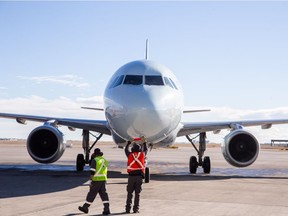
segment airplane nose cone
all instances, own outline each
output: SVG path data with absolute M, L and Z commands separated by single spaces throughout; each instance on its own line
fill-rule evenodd
M 127 111 L 126 116 L 127 122 L 131 122 L 130 127 L 127 128 L 127 132 L 130 136 L 135 137 L 136 137 L 140 134 L 146 137 L 154 136 L 155 134 L 159 133 L 159 130 L 163 130 L 164 134 L 165 133 L 166 129 L 162 126 L 167 125 L 168 121 L 168 119 L 162 114 L 160 114 L 158 110 L 145 108 L 134 109 L 128 108 Z
M 170 133 L 178 124 L 180 120 L 181 116 L 181 109 L 175 108 L 175 101 L 171 104 L 169 96 L 170 95 L 161 95 L 158 90 L 156 95 L 153 91 L 147 91 L 146 88 L 144 92 L 139 86 L 136 93 L 136 88 L 134 94 L 126 95 L 121 98 L 121 102 L 122 106 L 119 106 L 117 112 L 114 111 L 113 121 L 110 121 L 114 129 L 117 129 L 116 133 L 125 139 L 129 139 L 142 136 L 146 137 L 147 141 L 152 140 L 156 140 L 160 137 L 164 137 Z

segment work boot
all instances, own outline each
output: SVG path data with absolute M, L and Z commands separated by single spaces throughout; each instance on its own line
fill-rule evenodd
M 111 214 L 109 209 L 107 212 L 107 209 L 105 212 L 104 210 L 102 214 L 104 215 L 108 215 Z
M 125 210 L 126 213 L 130 213 L 131 207 L 126 205 Z
M 105 215 L 109 215 L 110 213 L 109 203 L 105 203 L 104 206 L 103 213 L 101 214 Z
M 81 206 L 79 206 L 78 209 L 83 212 L 87 214 L 89 212 L 88 208 L 85 208 Z
M 79 206 L 78 209 L 83 212 L 87 214 L 89 211 L 88 207 L 91 206 L 86 203 L 82 206 Z
M 139 209 L 133 209 L 133 213 L 140 213 Z

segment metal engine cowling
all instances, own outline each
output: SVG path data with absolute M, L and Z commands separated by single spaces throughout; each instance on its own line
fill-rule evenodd
M 224 141 L 221 146 L 223 155 L 227 162 L 236 167 L 246 167 L 254 163 L 258 156 L 260 147 L 259 143 L 255 137 L 250 133 L 241 129 L 240 129 L 230 132 L 224 139 Z
M 27 148 L 28 152 L 32 158 L 36 161 L 40 163 L 52 163 L 58 160 L 63 154 L 65 150 L 65 145 L 63 142 L 63 135 L 61 131 L 60 131 L 56 128 L 50 125 L 44 125 L 36 128 L 29 134 L 27 141 Z

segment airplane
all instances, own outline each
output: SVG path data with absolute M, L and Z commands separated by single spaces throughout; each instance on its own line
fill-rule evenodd
M 52 163 L 58 160 L 63 154 L 65 150 L 65 146 L 63 143 L 63 135 L 58 126 L 66 126 L 72 131 L 79 129 L 83 130 L 82 146 L 85 154 L 77 154 L 76 167 L 77 171 L 83 171 L 85 164 L 89 163 L 91 150 L 101 138 L 103 134 L 110 135 L 115 143 L 120 147 L 126 146 L 127 141 L 143 139 L 150 147 L 166 147 L 172 145 L 175 141 L 177 137 L 185 136 L 195 149 L 198 157 L 191 156 L 189 162 L 189 169 L 190 173 L 195 174 L 198 168 L 202 167 L 204 173 L 210 173 L 211 168 L 211 164 L 209 156 L 204 156 L 206 148 L 206 132 L 212 132 L 216 134 L 225 129 L 230 129 L 230 132 L 225 136 L 224 141 L 221 146 L 222 153 L 227 162 L 236 167 L 246 167 L 254 163 L 257 158 L 260 149 L 259 143 L 254 135 L 244 129 L 244 127 L 253 126 L 260 126 L 264 129 L 269 129 L 274 124 L 288 124 L 288 119 L 256 120 L 231 121 L 215 122 L 183 122 L 182 118 L 185 113 L 203 112 L 208 110 L 188 110 L 184 109 L 184 99 L 181 85 L 172 71 L 165 66 L 156 62 L 147 59 L 147 53 L 146 58 L 142 60 L 137 60 L 128 63 L 119 68 L 113 75 L 107 85 L 104 94 L 104 104 L 103 108 L 84 107 L 81 108 L 100 111 L 104 111 L 106 120 L 77 119 L 6 113 L 0 113 L 0 117 L 14 119 L 21 124 L 26 124 L 27 121 L 34 121 L 44 123 L 31 131 L 27 139 L 27 149 L 29 154 L 36 162 L 43 163 Z M 94 143 L 90 146 L 89 136 L 91 131 L 99 133 Z M 150 178 L 149 166 L 145 168 L 145 182 L 149 182 Z M 194 143 L 191 134 L 197 134 L 199 138 L 198 148 Z

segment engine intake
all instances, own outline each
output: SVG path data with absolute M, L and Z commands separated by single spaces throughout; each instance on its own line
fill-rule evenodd
M 258 156 L 259 152 L 259 144 L 256 138 L 250 133 L 241 129 L 242 130 L 235 130 L 231 132 L 224 138 L 224 142 L 221 146 L 223 155 L 227 162 L 234 166 L 239 167 L 246 167 L 254 163 Z
M 63 135 L 61 131 L 60 131 L 56 128 L 50 125 L 44 125 L 36 128 L 29 134 L 27 141 L 27 148 L 28 152 L 32 158 L 34 160 L 40 163 L 52 163 L 58 160 L 63 154 L 65 150 L 65 146 L 63 143 Z

